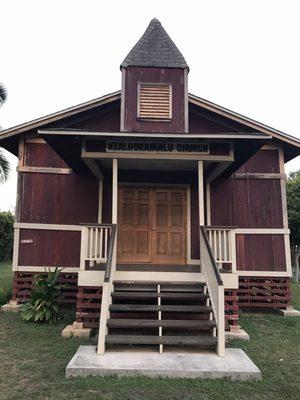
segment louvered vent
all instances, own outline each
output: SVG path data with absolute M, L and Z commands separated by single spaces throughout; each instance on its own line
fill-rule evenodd
M 172 118 L 172 89 L 171 85 L 138 84 L 138 118 L 149 119 L 168 120 Z

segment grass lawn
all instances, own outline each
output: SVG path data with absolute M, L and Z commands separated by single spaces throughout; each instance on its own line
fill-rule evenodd
M 54 326 L 39 325 L 22 322 L 18 315 L 0 313 L 0 400 L 53 399 L 57 400 L 68 399 L 79 400 L 114 399 L 131 400 L 140 399 L 171 400 L 196 399 L 223 400 L 232 399 L 237 400 L 284 399 L 295 400 L 300 398 L 300 318 L 284 318 L 273 313 L 241 313 L 241 324 L 251 337 L 250 342 L 232 342 L 231 347 L 242 347 L 262 371 L 264 379 L 260 382 L 232 382 L 224 380 L 155 379 L 138 377 L 134 378 L 80 378 L 65 380 L 63 371 L 80 344 L 95 344 L 95 338 L 87 339 L 63 339 L 60 335 L 62 328 L 75 317 L 68 311 L 65 320 Z M 293 284 L 294 301 L 300 308 L 300 285 Z M 0 281 L 2 284 L 2 274 L 6 269 L 0 269 Z
M 12 287 L 12 280 L 13 276 L 11 263 L 9 262 L 0 262 L 0 288 L 9 289 Z

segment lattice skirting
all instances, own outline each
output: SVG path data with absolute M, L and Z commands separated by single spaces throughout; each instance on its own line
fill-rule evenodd
M 229 330 L 230 326 L 234 326 L 238 325 L 239 316 L 238 313 L 239 308 L 237 290 L 225 290 L 224 296 L 225 302 L 225 330 Z
M 84 287 L 80 286 L 78 289 L 77 299 L 76 314 L 76 321 L 83 323 L 85 328 L 98 329 L 99 325 L 100 313 L 101 309 L 102 287 Z
M 37 275 L 45 274 L 46 273 L 19 272 L 15 272 L 13 282 L 13 298 L 18 300 L 20 302 L 24 302 L 30 298 L 33 287 L 36 280 Z M 61 302 L 65 304 L 76 304 L 77 300 L 78 284 L 77 285 L 78 279 L 77 274 L 67 274 L 61 273 L 59 277 L 58 283 L 65 286 L 62 289 L 62 297 Z
M 267 277 L 239 277 L 239 288 L 237 292 L 238 298 L 238 304 L 241 308 L 246 307 L 257 308 L 255 307 L 264 308 L 285 308 L 291 304 L 290 278 L 282 277 L 283 278 Z

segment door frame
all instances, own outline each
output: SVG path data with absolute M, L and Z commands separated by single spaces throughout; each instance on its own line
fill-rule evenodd
M 153 183 L 123 182 L 118 182 L 118 190 L 120 186 L 125 186 L 152 187 L 167 187 L 165 188 L 171 187 L 186 188 L 186 223 L 187 221 L 186 228 L 186 265 L 200 265 L 200 260 L 191 258 L 191 184 L 183 184 L 157 183 Z

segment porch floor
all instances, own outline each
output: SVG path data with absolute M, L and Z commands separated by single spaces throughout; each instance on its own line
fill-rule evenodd
M 165 265 L 159 264 L 161 265 L 153 264 L 117 264 L 116 269 L 118 271 L 128 271 L 151 272 L 177 272 L 196 273 L 200 272 L 200 266 L 196 265 Z M 90 270 L 105 271 L 105 264 L 97 264 L 93 267 L 86 267 L 86 270 Z
M 76 353 L 66 367 L 66 377 L 105 376 L 109 375 L 122 376 L 137 376 L 183 378 L 198 378 L 215 379 L 226 378 L 232 380 L 261 380 L 261 372 L 246 354 L 243 350 L 232 348 L 226 349 L 226 356 L 223 358 L 218 357 L 215 352 L 185 352 L 171 351 L 160 354 L 157 352 L 147 350 L 117 351 L 106 351 L 104 355 L 97 355 L 95 346 L 80 346 Z

